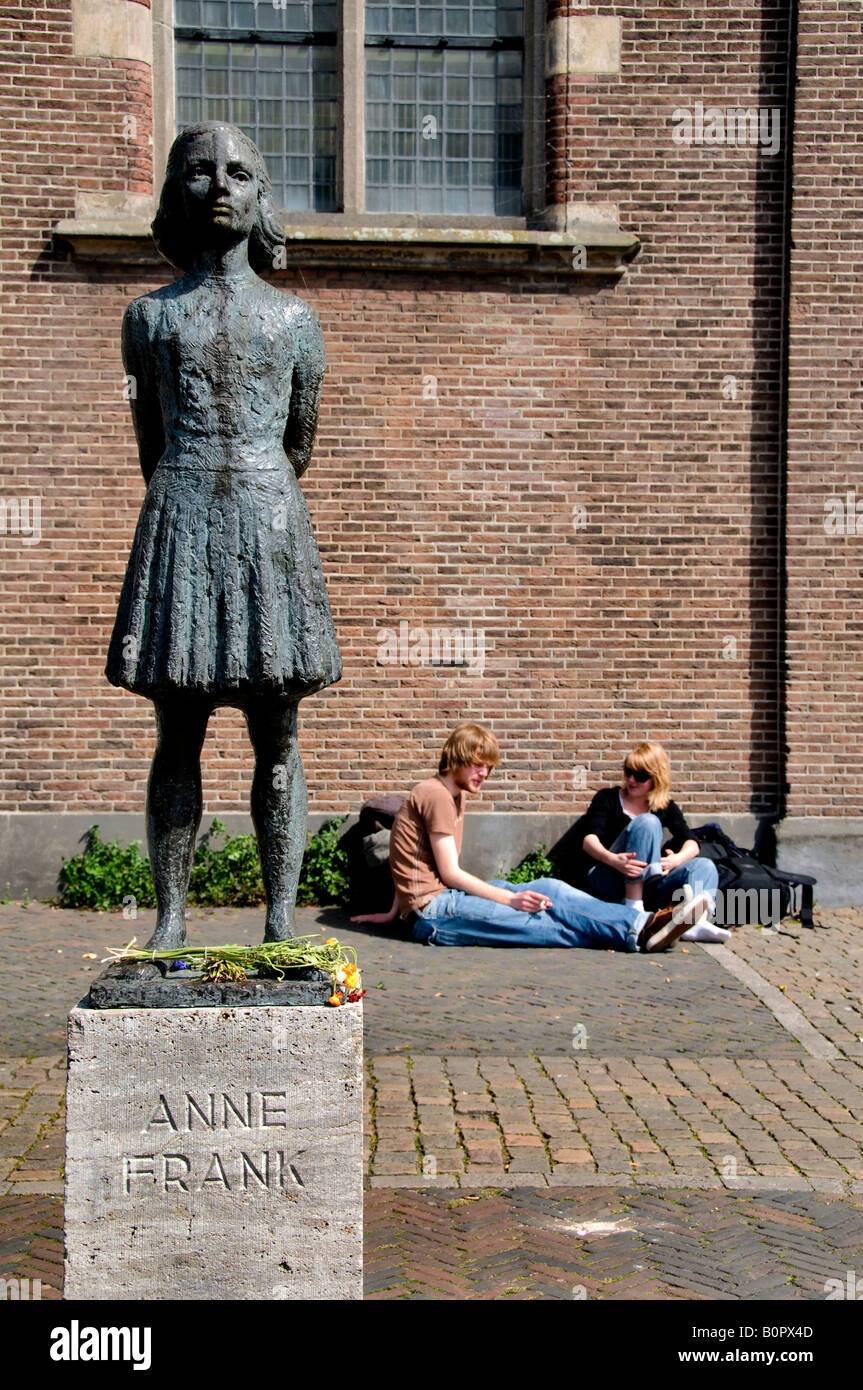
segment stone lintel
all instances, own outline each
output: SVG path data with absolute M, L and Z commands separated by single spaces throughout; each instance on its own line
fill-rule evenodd
M 132 0 L 72 0 L 73 36 L 73 50 L 76 56 L 85 57 L 96 56 L 144 62 L 152 66 L 153 53 L 152 17 L 149 8 Z
M 570 15 L 553 19 L 547 28 L 546 61 L 546 78 L 567 74 L 601 76 L 618 74 L 621 70 L 621 18 L 617 16 L 591 15 Z

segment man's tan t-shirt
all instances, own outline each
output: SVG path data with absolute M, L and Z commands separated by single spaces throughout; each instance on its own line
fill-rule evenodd
M 465 793 L 461 789 L 454 798 L 439 775 L 417 785 L 394 818 L 390 842 L 390 868 L 396 890 L 400 914 L 405 915 L 410 911 L 420 912 L 428 902 L 446 887 L 438 873 L 429 838 L 431 834 L 452 835 L 460 855 L 462 845 Z

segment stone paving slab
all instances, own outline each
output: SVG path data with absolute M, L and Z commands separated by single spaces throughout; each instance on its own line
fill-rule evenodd
M 650 1187 L 622 1188 L 607 1183 L 600 1188 L 525 1189 L 484 1186 L 475 1191 L 370 1191 L 364 1202 L 365 1298 L 372 1300 L 540 1300 L 825 1300 L 833 1279 L 845 1286 L 863 1267 L 863 1200 L 795 1193 L 734 1194 L 722 1191 L 660 1191 Z M 40 1279 L 42 1299 L 59 1299 L 62 1285 L 63 1221 L 60 1197 L 0 1196 L 0 1279 Z

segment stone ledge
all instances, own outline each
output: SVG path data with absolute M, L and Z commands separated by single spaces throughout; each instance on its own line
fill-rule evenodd
M 61 857 L 69 858 L 82 848 L 81 838 L 89 826 L 98 822 L 104 840 L 146 841 L 144 813 L 92 812 L 0 812 L 0 888 L 16 899 L 25 892 L 44 900 L 55 896 Z M 813 874 L 818 880 L 814 897 L 823 908 L 863 905 L 863 817 L 818 817 L 790 817 L 776 827 L 779 868 Z M 464 868 L 485 878 L 496 877 L 540 844 L 555 845 L 572 825 L 591 797 L 585 791 L 571 813 L 561 813 L 470 810 L 465 823 Z M 684 805 L 688 820 L 694 826 L 717 820 L 736 843 L 750 848 L 759 825 L 755 815 L 718 812 Z M 207 807 L 202 823 L 203 832 L 214 816 L 223 821 L 231 834 L 252 833 L 249 814 Z M 327 820 L 344 812 L 309 813 L 308 828 L 315 831 Z M 352 814 L 345 828 L 356 822 Z
M 345 269 L 418 270 L 482 273 L 540 273 L 591 276 L 620 276 L 641 248 L 638 238 L 603 223 L 577 224 L 564 231 L 542 231 L 507 228 L 450 228 L 405 226 L 288 225 L 285 230 L 286 242 L 284 270 L 303 265 Z M 55 239 L 70 246 L 79 260 L 119 264 L 164 264 L 152 241 L 148 221 L 137 217 L 71 218 L 55 224 Z
M 790 817 L 776 826 L 778 868 L 787 871 L 796 871 L 813 875 L 818 879 L 814 892 L 816 901 L 823 907 L 858 905 L 863 903 L 863 817 L 842 816 L 833 817 L 801 816 Z

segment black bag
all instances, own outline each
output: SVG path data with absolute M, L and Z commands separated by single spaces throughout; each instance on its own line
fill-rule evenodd
M 350 908 L 351 913 L 384 912 L 389 910 L 395 890 L 389 869 L 387 849 L 389 832 L 396 814 L 406 797 L 401 794 L 385 794 L 371 799 L 362 805 L 357 823 L 346 832 L 341 842 L 347 852 Z
M 701 855 L 715 862 L 719 877 L 716 919 L 716 925 L 731 926 L 757 922 L 763 925 L 775 925 L 785 916 L 798 916 L 802 927 L 814 928 L 813 905 L 815 878 L 804 874 L 786 872 L 760 862 L 753 853 L 742 849 L 714 822 L 692 829 L 692 838 L 698 841 Z

